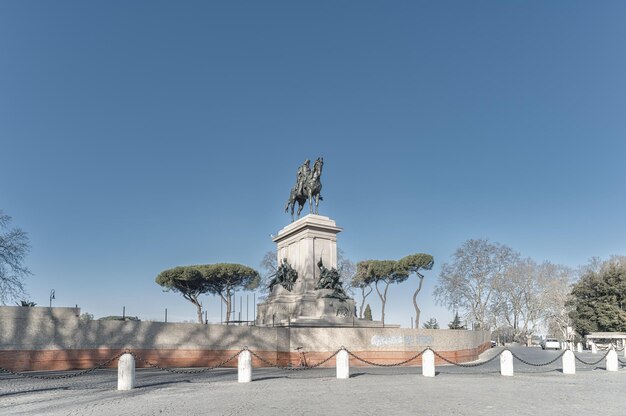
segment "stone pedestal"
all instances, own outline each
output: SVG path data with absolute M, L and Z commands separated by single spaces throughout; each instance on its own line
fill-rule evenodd
M 337 268 L 337 241 L 336 236 L 341 230 L 332 219 L 324 216 L 310 214 L 283 228 L 273 240 L 277 245 L 277 257 L 279 265 L 284 259 L 298 272 L 298 278 L 291 292 L 280 285 L 276 285 L 265 301 L 258 305 L 256 324 L 261 326 L 282 325 L 316 325 L 327 326 L 352 324 L 355 320 L 355 302 L 351 299 L 344 300 L 328 297 L 333 291 L 328 289 L 315 290 L 321 272 L 317 265 L 320 258 L 327 269 Z

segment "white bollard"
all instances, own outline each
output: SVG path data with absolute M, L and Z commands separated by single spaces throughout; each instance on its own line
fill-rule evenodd
M 577 345 L 577 352 L 581 353 L 583 351 L 583 347 L 581 342 L 578 342 Z
M 435 377 L 435 359 L 434 352 L 428 348 L 422 355 L 422 370 L 423 376 L 428 377 Z
M 336 375 L 337 379 L 349 379 L 350 375 L 349 364 L 349 357 L 348 353 L 345 349 L 341 349 L 338 353 L 336 357 Z
M 252 358 L 251 354 L 249 350 L 245 349 L 239 354 L 238 361 L 238 383 L 246 383 L 251 382 L 252 376 Z
M 597 354 L 598 352 L 596 344 L 593 342 L 591 342 L 591 351 L 593 354 Z
M 124 353 L 118 360 L 118 390 L 122 390 L 124 391 L 133 389 L 135 385 L 135 360 L 132 354 L 128 353 Z
M 575 356 L 572 350 L 566 350 L 562 357 L 562 364 L 563 374 L 575 374 L 576 370 L 575 367 Z
M 614 372 L 618 371 L 618 359 L 616 351 L 612 348 L 608 351 L 606 358 L 606 370 Z
M 500 356 L 501 376 L 514 376 L 513 362 L 513 358 L 512 353 L 508 350 L 504 350 Z

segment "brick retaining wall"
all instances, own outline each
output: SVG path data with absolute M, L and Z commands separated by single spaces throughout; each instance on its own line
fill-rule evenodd
M 489 348 L 490 333 L 486 331 L 407 329 L 399 328 L 328 328 L 231 326 L 150 322 L 95 321 L 81 322 L 78 317 L 80 311 L 73 308 L 29 308 L 0 306 L 0 367 L 18 371 L 35 370 L 62 370 L 91 368 L 125 350 L 133 351 L 144 359 L 164 367 L 205 367 L 219 364 L 245 346 L 270 362 L 282 365 L 299 365 L 300 355 L 295 348 L 303 347 L 308 364 L 312 365 L 326 358 L 343 346 L 365 360 L 389 364 L 404 361 L 429 346 L 445 357 L 456 362 L 476 360 L 481 352 Z M 366 365 L 351 357 L 351 366 Z M 253 361 L 253 366 L 264 366 L 256 357 Z M 420 364 L 422 359 L 418 358 L 407 365 Z M 335 365 L 334 359 L 325 364 L 331 367 Z M 229 364 L 236 367 L 236 359 Z M 146 366 L 138 361 L 138 367 Z

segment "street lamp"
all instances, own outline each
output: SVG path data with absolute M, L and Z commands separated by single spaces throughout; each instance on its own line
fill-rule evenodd
M 52 300 L 55 299 L 55 291 L 53 288 L 50 293 L 50 309 L 52 305 Z

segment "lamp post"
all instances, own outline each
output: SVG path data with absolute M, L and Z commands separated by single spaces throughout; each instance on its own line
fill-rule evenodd
M 50 309 L 52 306 L 52 300 L 55 299 L 55 291 L 53 288 L 50 293 Z

